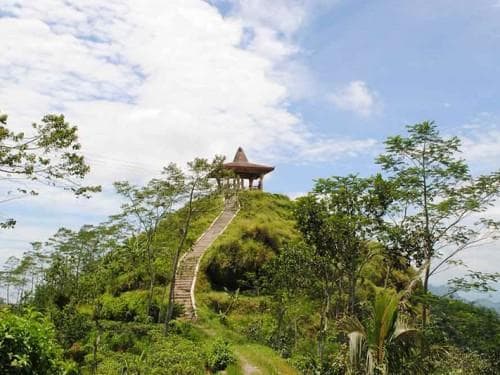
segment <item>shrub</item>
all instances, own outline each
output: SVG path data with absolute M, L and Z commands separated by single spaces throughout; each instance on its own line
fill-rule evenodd
M 221 338 L 216 338 L 214 342 L 208 347 L 206 354 L 207 362 L 207 366 L 210 370 L 215 371 L 220 371 L 224 370 L 227 366 L 235 361 L 235 357 L 227 342 Z
M 114 297 L 108 294 L 103 295 L 102 300 L 102 308 L 101 315 L 103 319 L 128 322 L 138 321 L 145 322 L 149 319 L 146 313 L 147 299 L 146 291 L 134 291 L 132 292 L 127 292 L 123 293 L 117 297 Z M 153 305 L 157 310 L 158 308 L 155 303 Z
M 105 341 L 111 350 L 117 352 L 123 352 L 128 350 L 134 347 L 135 341 L 135 336 L 129 331 L 125 331 L 120 333 L 114 332 L 108 332 L 105 337 Z
M 156 375 L 205 375 L 204 367 L 205 364 L 203 352 L 197 344 L 183 338 L 176 336 L 170 336 L 167 341 L 162 333 L 158 333 L 153 339 L 154 343 L 150 349 L 147 361 L 148 366 L 152 369 L 151 374 Z
M 70 358 L 79 364 L 83 364 L 83 363 L 85 359 L 85 355 L 87 354 L 85 350 L 81 345 L 80 343 L 76 342 L 68 349 L 67 354 Z
M 56 342 L 53 326 L 39 313 L 29 311 L 23 316 L 18 316 L 6 310 L 0 311 L 0 374 L 5 375 L 18 375 L 22 374 L 43 375 L 57 375 L 69 372 L 70 363 L 64 362 L 62 358 L 62 350 Z
M 220 289 L 227 288 L 231 290 L 254 290 L 258 293 L 263 266 L 274 257 L 282 245 L 298 236 L 293 217 L 293 210 L 294 204 L 287 197 L 255 191 L 246 191 L 241 193 L 240 198 L 242 209 L 238 215 L 227 229 L 215 242 L 202 261 L 202 269 L 206 274 L 213 287 Z
M 91 327 L 90 321 L 86 315 L 81 313 L 75 308 L 74 304 L 70 304 L 65 306 L 62 310 L 56 309 L 51 312 L 51 318 L 57 331 L 57 336 L 59 341 L 63 346 L 66 349 L 70 348 L 74 343 L 86 337 Z

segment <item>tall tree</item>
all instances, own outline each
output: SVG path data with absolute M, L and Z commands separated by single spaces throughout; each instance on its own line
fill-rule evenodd
M 16 271 L 21 261 L 15 256 L 10 256 L 7 260 L 3 266 L 2 272 L 0 274 L 0 282 L 5 286 L 6 290 L 6 302 L 11 304 L 11 295 L 12 289 L 16 288 L 19 284 L 19 277 Z
M 322 307 L 320 329 L 318 340 L 319 355 L 321 360 L 323 343 L 328 327 L 328 321 L 332 308 L 332 303 L 335 302 L 335 314 L 346 313 L 354 314 L 356 309 L 356 288 L 362 269 L 372 255 L 368 241 L 374 239 L 385 208 L 384 201 L 379 196 L 378 186 L 380 177 L 366 179 L 351 175 L 346 177 L 336 177 L 318 180 L 312 193 L 306 197 L 299 199 L 296 211 L 298 227 L 304 236 L 305 242 L 312 248 L 313 262 L 317 273 L 318 283 L 322 291 Z
M 274 258 L 264 265 L 264 271 L 265 275 L 263 284 L 267 293 L 271 294 L 274 306 L 273 311 L 277 321 L 275 333 L 272 338 L 273 346 L 283 352 L 291 349 L 286 346 L 291 343 L 294 347 L 300 337 L 299 326 L 299 321 L 308 317 L 310 313 L 306 307 L 307 305 L 306 298 L 315 292 L 315 283 L 317 280 L 314 268 L 313 257 L 310 246 L 301 242 L 286 244 Z
M 36 183 L 59 187 L 73 192 L 77 195 L 88 196 L 91 192 L 101 191 L 99 186 L 82 186 L 81 181 L 88 173 L 90 169 L 80 152 L 81 146 L 78 142 L 77 128 L 67 123 L 63 115 L 47 115 L 43 117 L 40 124 L 33 123 L 31 135 L 20 132 L 14 132 L 7 127 L 7 115 L 0 113 L 0 178 L 3 182 L 1 188 L 0 204 L 26 195 L 34 195 L 38 194 Z M 6 228 L 15 225 L 15 219 L 7 219 L 0 223 L 0 227 Z
M 216 156 L 211 163 L 207 159 L 197 158 L 187 164 L 187 170 L 182 181 L 182 201 L 186 206 L 180 211 L 182 217 L 181 222 L 178 245 L 174 251 L 172 264 L 170 288 L 167 310 L 165 320 L 165 334 L 168 330 L 168 325 L 173 316 L 174 308 L 174 291 L 175 287 L 177 270 L 182 250 L 183 251 L 194 217 L 199 214 L 204 212 L 204 208 L 196 206 L 195 202 L 220 190 L 221 186 L 215 187 L 212 182 L 215 171 L 220 171 L 223 158 Z
M 114 185 L 118 193 L 125 198 L 125 202 L 122 206 L 122 212 L 113 219 L 123 219 L 132 231 L 133 237 L 131 240 L 136 248 L 144 251 L 149 279 L 149 289 L 147 305 L 148 314 L 153 315 L 152 309 L 154 289 L 157 272 L 154 263 L 155 257 L 153 244 L 159 228 L 160 222 L 176 209 L 181 200 L 185 185 L 185 177 L 182 171 L 175 164 L 171 164 L 163 170 L 162 178 L 156 178 L 151 180 L 143 187 L 134 186 L 128 182 L 116 182 Z
M 389 137 L 385 142 L 386 152 L 378 157 L 377 161 L 388 175 L 391 182 L 395 188 L 395 199 L 389 210 L 388 223 L 398 235 L 402 243 L 410 245 L 411 257 L 419 266 L 423 267 L 423 282 L 424 294 L 428 291 L 429 279 L 446 265 L 451 265 L 458 255 L 466 249 L 479 244 L 495 235 L 500 223 L 493 220 L 479 217 L 497 200 L 500 190 L 500 171 L 477 177 L 472 176 L 466 163 L 459 155 L 461 142 L 457 137 L 444 138 L 440 135 L 436 125 L 432 122 L 424 122 L 407 127 L 409 135 Z M 428 319 L 428 306 L 424 303 L 422 320 L 424 328 Z

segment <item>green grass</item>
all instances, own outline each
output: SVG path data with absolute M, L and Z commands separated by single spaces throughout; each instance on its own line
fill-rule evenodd
M 147 289 L 149 285 L 149 275 L 145 256 L 142 251 L 135 249 L 132 239 L 127 246 L 119 247 L 105 256 L 103 262 L 110 273 L 110 281 L 107 288 L 108 292 L 115 295 L 128 291 L 140 289 Z M 164 285 L 171 279 L 173 253 L 178 247 L 180 229 L 184 222 L 185 207 L 181 209 L 161 222 L 158 232 L 153 241 L 154 265 L 156 276 L 156 283 Z M 192 219 L 189 231 L 182 252 L 188 251 L 199 237 L 207 230 L 210 225 L 223 209 L 223 201 L 221 196 L 215 195 L 210 197 L 206 197 L 195 202 L 194 205 L 197 212 Z
M 231 299 L 227 293 L 211 289 L 211 284 L 204 275 L 211 261 L 225 271 L 229 267 L 252 270 L 257 273 L 260 267 L 277 252 L 283 243 L 298 237 L 292 215 L 294 203 L 284 196 L 251 191 L 240 194 L 242 209 L 221 237 L 217 239 L 204 259 L 205 265 L 200 274 L 203 293 L 198 290 L 199 313 L 200 319 L 195 323 L 176 321 L 169 336 L 163 337 L 162 325 L 137 323 L 147 321 L 145 307 L 147 298 L 145 265 L 144 258 L 128 259 L 126 253 L 110 254 L 105 261 L 116 263 L 113 279 L 114 285 L 102 296 L 104 320 L 100 355 L 99 373 L 106 374 L 119 373 L 126 364 L 132 370 L 135 366 L 159 372 L 165 366 L 172 367 L 174 362 L 180 365 L 174 370 L 179 374 L 197 374 L 206 371 L 200 367 L 207 347 L 219 336 L 228 341 L 238 360 L 226 369 L 226 374 L 244 374 L 244 366 L 256 367 L 263 374 L 293 374 L 297 373 L 286 361 L 270 348 L 255 342 L 250 342 L 244 331 L 245 317 L 256 313 L 268 316 L 268 298 L 241 294 L 236 305 L 232 309 L 231 321 L 228 325 L 222 324 L 219 315 L 213 311 L 225 311 Z M 169 282 L 170 253 L 176 244 L 181 212 L 161 224 L 160 232 L 155 240 L 157 276 L 160 283 Z M 188 249 L 213 221 L 223 208 L 222 200 L 218 198 L 204 202 L 204 212 L 195 218 L 184 251 Z M 93 333 L 81 344 L 87 354 L 85 361 L 88 374 L 92 341 L 96 333 L 94 328 Z M 161 306 L 165 287 L 159 284 L 154 291 L 154 302 Z M 92 306 L 82 304 L 78 309 L 90 318 L 93 311 Z M 232 256 L 227 252 L 236 242 L 241 250 Z M 251 278 L 242 282 L 251 283 Z
M 284 243 L 291 241 L 299 237 L 293 216 L 294 203 L 287 197 L 283 195 L 266 193 L 259 191 L 244 191 L 240 193 L 241 210 L 225 231 L 214 243 L 203 257 L 200 270 L 199 289 L 207 291 L 212 288 L 221 289 L 225 287 L 234 290 L 238 288 L 242 290 L 249 289 L 254 289 L 262 266 L 277 253 Z
M 226 374 L 229 375 L 244 375 L 244 373 L 241 367 L 241 363 L 239 360 L 239 362 L 229 365 L 226 370 Z
M 207 338 L 214 337 L 222 337 L 229 342 L 236 355 L 238 362 L 229 366 L 227 370 L 227 374 L 244 374 L 243 368 L 246 364 L 257 368 L 261 374 L 266 375 L 282 374 L 287 375 L 298 374 L 298 372 L 294 369 L 277 353 L 270 348 L 260 344 L 249 342 L 248 338 L 232 329 L 230 326 L 223 324 L 220 320 L 219 316 L 204 306 L 199 309 L 199 319 L 195 326 L 206 334 Z
M 230 302 L 229 293 L 213 290 L 212 286 L 218 288 L 227 287 L 231 289 L 240 288 L 244 290 L 253 288 L 254 277 L 258 277 L 259 271 L 263 264 L 273 257 L 282 245 L 299 237 L 293 216 L 294 203 L 286 196 L 255 191 L 245 191 L 240 194 L 241 210 L 225 231 L 214 243 L 203 257 L 197 287 L 197 296 L 199 319 L 196 325 L 209 336 L 220 336 L 229 341 L 239 360 L 227 368 L 226 373 L 235 375 L 244 374 L 244 366 L 252 366 L 258 369 L 261 374 L 298 374 L 283 358 L 270 348 L 250 341 L 242 332 L 241 322 L 244 317 L 257 314 L 267 315 L 269 306 L 267 297 L 250 296 L 241 293 L 232 308 L 226 324 L 222 324 L 218 311 L 225 312 Z
M 246 360 L 251 364 L 261 370 L 262 374 L 269 375 L 279 374 L 280 375 L 294 375 L 299 373 L 290 366 L 287 362 L 271 349 L 262 345 L 251 343 L 240 345 L 235 345 L 235 352 Z

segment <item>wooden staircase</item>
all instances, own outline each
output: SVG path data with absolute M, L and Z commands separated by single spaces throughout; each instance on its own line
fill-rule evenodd
M 197 241 L 193 246 L 191 250 L 185 254 L 181 260 L 178 268 L 174 290 L 174 302 L 184 306 L 184 317 L 191 319 L 196 319 L 196 308 L 194 291 L 196 283 L 196 278 L 198 271 L 200 261 L 204 253 L 211 245 L 224 231 L 229 224 L 236 215 L 239 209 L 236 198 L 226 199 L 224 209 L 211 225 Z

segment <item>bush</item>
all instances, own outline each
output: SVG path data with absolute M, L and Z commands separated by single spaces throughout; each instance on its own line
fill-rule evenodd
M 127 292 L 123 293 L 117 297 L 114 297 L 108 294 L 103 295 L 102 300 L 102 305 L 101 318 L 103 319 L 127 322 L 132 322 L 137 321 L 144 322 L 148 321 L 148 316 L 146 312 L 147 300 L 147 291 L 135 291 L 133 292 Z M 158 307 L 153 303 L 154 308 L 158 309 Z
M 57 337 L 59 341 L 63 346 L 66 349 L 70 348 L 76 342 L 85 338 L 91 328 L 91 323 L 87 316 L 77 311 L 73 303 L 65 306 L 62 310 L 56 309 L 51 312 L 51 317 L 57 331 Z
M 221 338 L 217 338 L 208 348 L 206 353 L 207 361 L 207 366 L 210 370 L 215 371 L 220 371 L 225 370 L 227 366 L 235 361 L 235 357 L 227 342 Z
M 436 366 L 434 373 L 437 375 L 464 375 L 468 374 L 487 375 L 498 374 L 498 368 L 493 367 L 486 359 L 477 353 L 473 352 L 466 352 L 450 346 L 445 352 L 445 356 L 438 359 L 435 364 Z
M 0 374 L 5 375 L 19 375 L 23 374 L 42 375 L 50 375 L 67 374 L 71 364 L 63 361 L 62 356 L 62 350 L 56 342 L 53 326 L 39 313 L 29 311 L 23 316 L 18 316 L 6 310 L 0 311 Z
M 110 350 L 117 352 L 123 352 L 128 350 L 134 347 L 135 341 L 135 337 L 130 331 L 125 331 L 120 333 L 114 332 L 107 332 L 104 339 L 107 344 Z
M 242 210 L 227 229 L 216 241 L 202 260 L 201 270 L 205 272 L 212 286 L 218 289 L 227 288 L 231 290 L 254 290 L 258 293 L 260 280 L 263 266 L 273 258 L 283 244 L 298 237 L 293 216 L 294 203 L 284 196 L 269 194 L 258 191 L 245 191 L 240 194 Z
M 197 344 L 177 336 L 171 336 L 166 340 L 162 333 L 157 333 L 153 339 L 154 343 L 149 352 L 147 363 L 153 375 L 205 375 L 204 367 L 205 363 L 203 353 Z

